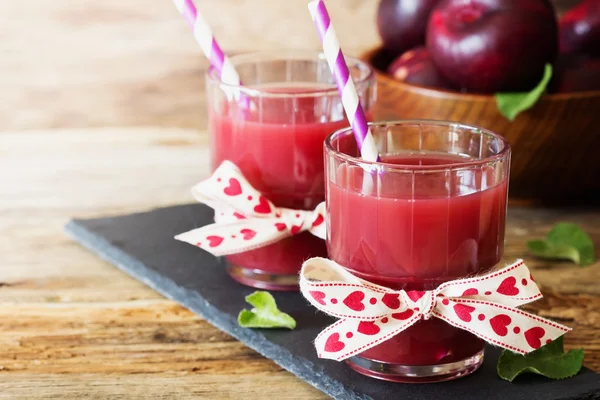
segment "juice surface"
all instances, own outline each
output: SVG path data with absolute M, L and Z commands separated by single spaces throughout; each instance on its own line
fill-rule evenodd
M 223 160 L 228 160 L 236 164 L 242 171 L 249 182 L 278 206 L 290 208 L 311 209 L 324 200 L 323 145 L 325 137 L 331 133 L 349 125 L 342 110 L 332 110 L 330 97 L 300 96 L 310 88 L 302 87 L 285 88 L 286 93 L 295 93 L 301 97 L 267 97 L 255 99 L 255 107 L 245 110 L 226 108 L 211 112 L 209 120 L 209 129 L 211 137 L 213 171 Z M 271 88 L 270 92 L 280 92 L 285 89 Z

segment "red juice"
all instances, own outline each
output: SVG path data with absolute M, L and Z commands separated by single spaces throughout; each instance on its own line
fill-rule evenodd
M 323 142 L 326 136 L 348 125 L 341 108 L 332 107 L 330 97 L 336 95 L 321 96 L 313 94 L 315 89 L 293 88 L 294 97 L 262 97 L 257 99 L 258 103 L 255 110 L 232 110 L 231 104 L 218 112 L 211 110 L 209 121 L 209 129 L 211 136 L 213 171 L 223 160 L 229 160 L 239 167 L 249 182 L 277 206 L 298 209 L 314 209 L 324 198 Z M 296 280 L 302 262 L 311 257 L 327 257 L 325 241 L 307 232 L 259 249 L 226 257 L 233 265 L 267 274 L 290 275 Z M 279 88 L 275 92 L 284 92 Z
M 364 169 L 342 163 L 334 174 L 336 180 L 328 182 L 328 249 L 330 257 L 356 275 L 369 281 L 395 289 L 414 290 L 431 290 L 446 281 L 469 276 L 492 269 L 502 257 L 506 212 L 507 178 L 497 182 L 493 167 L 462 168 L 475 159 L 443 153 L 418 153 L 385 156 L 381 162 L 408 166 L 406 171 L 384 172 L 371 192 L 363 194 Z M 483 349 L 483 341 L 468 332 L 455 328 L 441 320 L 434 318 L 417 324 L 383 343 L 360 354 L 360 357 L 378 362 L 413 366 L 446 364 L 464 360 L 475 355 Z M 434 172 L 426 166 L 440 166 L 440 172 Z M 361 372 L 376 376 L 371 370 Z

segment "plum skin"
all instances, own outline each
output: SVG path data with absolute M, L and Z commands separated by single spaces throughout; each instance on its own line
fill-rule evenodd
M 378 6 L 377 17 L 377 27 L 385 48 L 390 52 L 392 56 L 397 56 L 412 48 L 424 45 L 428 19 L 431 12 L 439 0 L 381 0 Z
M 558 51 L 558 29 L 554 9 L 547 0 L 441 0 L 433 11 L 429 21 L 427 35 L 427 47 L 435 63 L 444 77 L 454 85 L 472 92 L 486 93 L 520 91 L 528 90 L 534 87 L 542 77 L 545 65 L 555 61 Z
M 427 87 L 434 88 L 454 89 L 444 78 L 439 72 L 437 68 L 434 64 L 429 53 L 425 47 L 421 46 L 412 49 L 402 54 L 393 61 L 386 71 L 397 80 L 411 84 Z
M 559 19 L 560 51 L 564 54 L 583 54 L 596 57 L 600 57 L 600 1 L 596 0 L 585 0 L 567 12 Z

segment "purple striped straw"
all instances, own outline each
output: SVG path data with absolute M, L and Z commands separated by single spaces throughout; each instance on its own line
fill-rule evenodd
M 369 127 L 353 81 L 350 76 L 350 72 L 347 65 L 336 34 L 326 7 L 322 0 L 315 0 L 308 5 L 312 18 L 320 37 L 325 55 L 341 96 L 343 106 L 351 126 L 362 157 L 365 161 L 380 161 L 375 142 Z
M 215 39 L 213 34 L 208 25 L 199 13 L 191 0 L 174 0 L 175 5 L 179 11 L 185 18 L 192 29 L 195 38 L 210 63 L 220 75 L 222 82 L 231 85 L 237 86 L 241 84 L 239 75 L 235 70 L 234 66 L 222 50 Z

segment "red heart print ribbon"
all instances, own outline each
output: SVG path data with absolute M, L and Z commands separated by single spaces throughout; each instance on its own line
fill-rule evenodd
M 201 248 L 217 256 L 239 253 L 262 247 L 307 230 L 319 238 L 325 239 L 325 202 L 321 203 L 314 211 L 298 210 L 276 207 L 258 191 L 250 185 L 236 165 L 228 161 L 224 161 L 209 178 L 193 187 L 192 194 L 199 202 L 207 205 L 215 210 L 215 223 L 177 235 L 175 239 L 186 242 Z
M 520 260 L 499 270 L 481 276 L 445 282 L 433 291 L 414 291 L 394 290 L 368 282 L 355 276 L 333 261 L 322 258 L 311 258 L 304 263 L 300 275 L 300 289 L 305 298 L 315 307 L 339 320 L 322 331 L 315 340 L 315 346 L 319 357 L 341 361 L 375 346 L 403 331 L 422 319 L 439 318 L 456 327 L 470 332 L 491 344 L 522 354 L 526 354 L 559 337 L 572 329 L 515 308 L 543 297 L 525 264 Z

